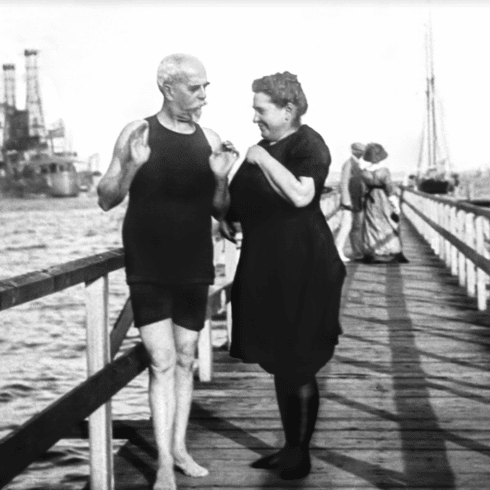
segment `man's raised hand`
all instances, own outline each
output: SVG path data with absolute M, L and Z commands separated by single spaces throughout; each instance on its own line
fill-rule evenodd
M 138 167 L 148 161 L 150 154 L 150 148 L 148 143 L 149 131 L 149 125 L 147 121 L 140 121 L 135 126 L 129 136 L 128 142 L 129 144 L 129 154 L 131 163 Z

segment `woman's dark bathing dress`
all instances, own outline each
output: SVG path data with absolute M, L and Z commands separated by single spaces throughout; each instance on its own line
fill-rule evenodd
M 296 176 L 313 177 L 315 182 L 315 197 L 309 205 L 303 208 L 296 208 L 277 194 L 268 182 L 261 169 L 256 165 L 244 162 L 230 184 L 231 205 L 228 220 L 241 222 L 243 234 L 241 254 L 231 294 L 233 318 L 231 356 L 240 358 L 245 362 L 258 363 L 271 374 L 314 375 L 331 357 L 341 331 L 339 320 L 341 291 L 345 275 L 345 267 L 339 256 L 330 230 L 320 208 L 320 197 L 331 160 L 329 151 L 322 137 L 308 126 L 302 125 L 296 132 L 272 145 L 263 139 L 259 144 Z
M 211 230 L 211 216 L 215 179 L 209 164 L 211 148 L 199 124 L 193 134 L 181 134 L 166 128 L 160 124 L 155 115 L 146 119 L 149 123 L 149 144 L 151 151 L 149 160 L 137 171 L 129 189 L 129 202 L 123 225 L 123 241 L 125 252 L 125 265 L 128 284 L 190 285 L 195 284 L 209 285 L 214 282 L 213 248 Z

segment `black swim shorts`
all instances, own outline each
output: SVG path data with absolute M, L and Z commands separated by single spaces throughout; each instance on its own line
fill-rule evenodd
M 204 326 L 209 286 L 202 284 L 178 285 L 164 285 L 148 283 L 131 283 L 129 286 L 135 326 L 140 327 L 147 325 L 169 318 L 176 324 L 189 330 L 200 331 Z

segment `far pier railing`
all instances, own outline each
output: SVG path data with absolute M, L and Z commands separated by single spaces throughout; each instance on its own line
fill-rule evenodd
M 476 298 L 478 309 L 482 311 L 488 308 L 489 296 L 488 289 L 490 273 L 490 210 L 447 197 L 427 194 L 407 188 L 402 188 L 401 195 L 402 210 L 404 215 L 427 241 L 436 254 L 443 260 L 453 275 L 458 277 L 459 284 L 466 288 L 468 296 Z
M 0 440 L 0 460 L 7 464 L 0 465 L 0 489 L 6 485 L 60 440 L 77 434 L 89 438 L 90 488 L 101 490 L 110 490 L 114 489 L 112 448 L 113 428 L 119 424 L 112 421 L 111 398 L 148 367 L 148 358 L 141 342 L 115 358 L 133 322 L 131 304 L 127 299 L 112 329 L 109 329 L 109 274 L 124 267 L 123 249 L 117 249 L 0 281 L 0 312 L 81 284 L 85 285 L 87 365 L 88 376 L 86 380 L 38 413 Z M 212 338 L 212 319 L 218 312 L 226 312 L 228 344 L 231 340 L 231 310 L 230 297 L 231 287 L 239 255 L 239 249 L 228 240 L 216 240 L 215 245 L 215 264 L 224 266 L 224 280 L 222 284 L 210 288 L 206 315 L 205 326 L 199 337 L 196 367 L 201 381 L 210 381 L 213 375 Z M 338 225 L 339 219 L 339 196 L 335 190 L 328 187 L 322 195 L 321 208 L 333 232 Z M 84 422 L 88 416 L 88 426 Z

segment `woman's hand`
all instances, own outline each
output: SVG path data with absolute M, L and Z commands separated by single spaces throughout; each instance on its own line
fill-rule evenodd
M 265 161 L 269 157 L 269 153 L 262 147 L 258 145 L 254 145 L 249 148 L 246 155 L 245 159 L 249 162 L 253 164 L 259 165 Z
M 236 244 L 237 242 L 236 235 L 238 231 L 234 224 L 225 220 L 221 220 L 219 223 L 219 231 L 222 237 Z
M 401 211 L 400 209 L 399 198 L 394 194 L 392 194 L 392 195 L 388 197 L 388 199 L 391 205 L 392 209 L 394 213 L 400 215 Z
M 231 168 L 238 158 L 239 157 L 239 153 L 231 142 L 225 140 L 222 144 L 220 149 L 214 151 L 211 155 L 209 160 L 211 169 L 215 175 L 219 178 L 225 178 L 228 174 Z

